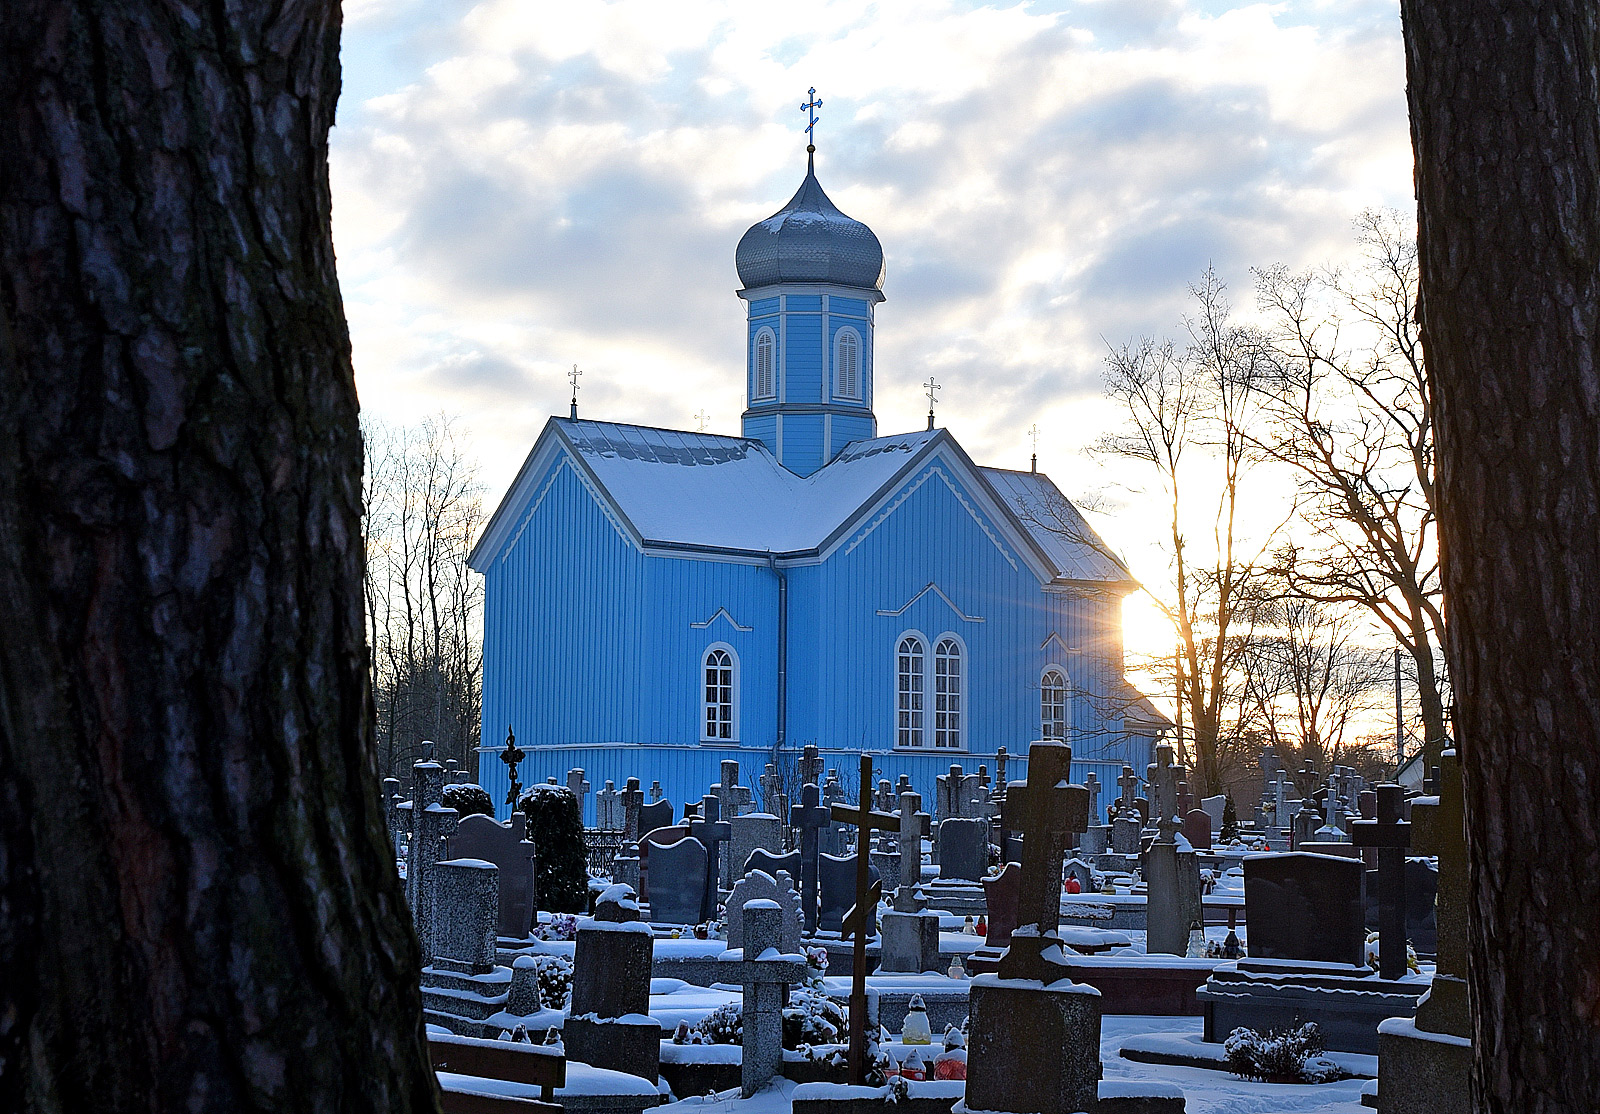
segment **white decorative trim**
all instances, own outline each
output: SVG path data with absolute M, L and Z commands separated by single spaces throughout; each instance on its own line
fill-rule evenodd
M 515 549 L 532 518 L 541 505 L 548 492 L 564 468 L 571 468 L 570 459 L 564 458 L 552 469 L 546 481 L 536 494 L 531 504 L 524 514 L 513 536 L 503 549 L 499 561 L 503 563 Z
M 1053 631 L 1040 645 L 1040 650 L 1047 650 L 1052 642 L 1056 644 L 1062 653 L 1074 655 L 1082 654 L 1086 652 L 1080 648 L 1071 648 L 1057 631 Z
M 880 609 L 875 612 L 878 616 L 894 617 L 902 614 L 930 591 L 938 595 L 960 619 L 967 622 L 982 623 L 986 621 L 983 617 L 968 615 L 935 583 L 931 581 L 899 608 L 891 610 Z
M 515 536 L 502 550 L 498 561 L 504 563 L 515 549 L 517 543 L 552 486 L 563 470 L 570 470 L 579 482 L 589 493 L 600 512 L 613 527 L 626 544 L 637 547 L 636 542 L 612 508 L 610 501 L 590 480 L 583 470 L 576 467 L 570 454 L 562 451 L 560 464 L 553 468 L 547 481 L 541 488 L 518 527 Z
M 691 622 L 690 626 L 694 629 L 707 629 L 720 617 L 724 619 L 738 632 L 752 632 L 753 627 L 741 625 L 734 619 L 725 607 L 719 607 L 713 615 L 703 622 Z
M 907 486 L 862 528 L 845 549 L 843 555 L 847 556 L 856 548 L 925 483 L 934 476 L 938 477 L 1014 570 L 1018 570 L 1018 564 L 1001 540 L 978 513 L 958 487 L 936 462 L 913 483 Z

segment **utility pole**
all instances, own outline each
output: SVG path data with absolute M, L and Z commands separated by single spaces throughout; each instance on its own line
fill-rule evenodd
M 1404 761 L 1404 730 L 1401 661 L 1401 650 L 1398 646 L 1394 650 L 1394 679 L 1396 770 L 1397 774 Z

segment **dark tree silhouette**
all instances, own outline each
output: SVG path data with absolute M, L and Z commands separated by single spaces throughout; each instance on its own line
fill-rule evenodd
M 1600 10 L 1589 0 L 1403 0 L 1411 124 L 1417 159 L 1422 333 L 1434 395 L 1447 658 L 1457 698 L 1456 733 L 1464 770 L 1470 867 L 1469 982 L 1474 1038 L 1473 1107 L 1498 1114 L 1576 1114 L 1600 1110 L 1600 915 L 1573 887 L 1600 876 L 1600 246 Z
M 423 1047 L 417 953 L 379 809 L 363 628 L 360 442 L 348 339 L 334 270 L 326 154 L 338 88 L 339 7 L 335 0 L 197 5 L 151 0 L 96 4 L 9 0 L 0 5 L 0 672 L 0 1109 L 48 1111 L 409 1111 L 434 1109 L 438 1097 Z

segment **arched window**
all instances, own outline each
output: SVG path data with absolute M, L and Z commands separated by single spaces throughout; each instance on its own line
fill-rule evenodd
M 1055 667 L 1048 667 L 1041 677 L 1041 729 L 1040 738 L 1048 740 L 1064 740 L 1066 736 L 1067 702 L 1067 682 L 1063 671 Z
M 934 744 L 936 748 L 958 749 L 962 746 L 963 652 L 960 642 L 951 636 L 939 639 L 934 652 Z
M 835 346 L 836 392 L 837 397 L 856 400 L 861 399 L 860 362 L 860 338 L 853 329 L 843 328 L 837 333 Z
M 897 747 L 918 748 L 924 746 L 925 643 L 916 634 L 907 634 L 899 640 L 896 655 L 896 743 Z
M 763 328 L 758 332 L 755 342 L 755 354 L 754 399 L 770 399 L 776 396 L 775 357 L 775 337 L 770 329 Z
M 737 737 L 736 715 L 737 660 L 727 647 L 715 646 L 707 651 L 703 659 L 703 723 L 702 740 L 707 741 L 734 741 Z

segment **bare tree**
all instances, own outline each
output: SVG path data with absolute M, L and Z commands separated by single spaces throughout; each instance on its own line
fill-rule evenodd
M 1189 342 L 1183 347 L 1146 339 L 1113 351 L 1106 360 L 1106 394 L 1128 411 L 1124 430 L 1103 440 L 1100 451 L 1148 464 L 1158 477 L 1166 503 L 1171 579 L 1152 595 L 1174 626 L 1177 648 L 1174 687 L 1191 729 L 1191 774 L 1202 796 L 1221 791 L 1224 784 L 1228 711 L 1239 705 L 1246 645 L 1239 619 L 1249 612 L 1274 529 L 1251 540 L 1239 522 L 1245 477 L 1251 466 L 1247 431 L 1256 403 L 1253 379 L 1271 369 L 1271 352 L 1260 334 L 1233 321 L 1222 281 L 1210 270 L 1191 289 L 1197 311 L 1184 322 Z M 1191 503 L 1206 506 L 1207 536 L 1195 542 L 1188 527 Z
M 436 1110 L 438 1093 L 425 1048 L 417 947 L 380 809 L 363 625 L 360 446 L 355 385 L 331 239 L 327 143 L 339 88 L 340 5 L 329 0 L 269 4 L 79 3 L 9 0 L 0 5 L 0 637 L 0 1110 L 39 1112 L 403 1112 Z
M 1308 796 L 1333 765 L 1350 765 L 1348 752 L 1366 747 L 1355 734 L 1368 715 L 1380 705 L 1387 673 L 1387 655 L 1363 642 L 1356 612 L 1290 594 L 1265 602 L 1258 617 L 1258 631 L 1248 650 L 1249 663 L 1244 672 L 1247 697 L 1255 711 L 1254 723 L 1284 761 L 1302 794 Z M 1308 761 L 1314 773 L 1310 778 L 1302 773 Z
M 1440 545 L 1449 622 L 1445 642 L 1456 703 L 1454 722 L 1466 791 L 1473 1110 L 1497 1114 L 1590 1114 L 1600 1108 L 1600 920 L 1581 883 L 1600 875 L 1600 352 L 1600 9 L 1590 0 L 1440 2 L 1402 0 L 1408 99 L 1416 157 L 1422 318 L 1438 451 Z
M 436 742 L 438 759 L 454 758 L 471 772 L 481 710 L 481 634 L 482 580 L 466 564 L 471 545 L 483 522 L 482 485 L 462 432 L 450 418 L 439 415 L 412 427 L 388 427 L 372 423 L 364 429 L 367 463 L 364 528 L 368 559 L 368 618 L 373 689 L 377 705 L 380 746 L 385 770 L 398 771 L 408 764 L 423 739 Z
M 1328 604 L 1357 604 L 1390 631 L 1412 661 L 1429 767 L 1436 765 L 1447 736 L 1440 642 L 1444 629 L 1438 559 L 1431 396 L 1413 314 L 1417 296 L 1416 246 L 1396 213 L 1368 211 L 1357 218 L 1358 237 L 1366 264 L 1353 276 L 1330 271 L 1291 273 L 1281 267 L 1257 272 L 1257 302 L 1270 319 L 1275 368 L 1253 380 L 1267 422 L 1252 444 L 1266 455 L 1289 466 L 1298 480 L 1300 516 L 1310 530 L 1309 544 L 1287 548 L 1277 566 L 1288 594 Z

